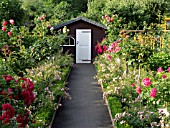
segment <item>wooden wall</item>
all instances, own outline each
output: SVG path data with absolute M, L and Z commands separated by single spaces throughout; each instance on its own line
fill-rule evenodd
M 102 40 L 105 36 L 105 29 L 92 24 L 86 22 L 82 20 L 75 22 L 71 24 L 67 25 L 68 30 L 69 28 L 69 34 L 67 35 L 70 35 L 75 38 L 76 41 L 76 29 L 91 29 L 92 35 L 91 34 L 92 40 L 91 39 L 92 43 L 92 50 L 91 48 L 92 52 L 91 51 L 92 55 L 92 60 L 93 62 L 97 54 L 96 50 L 95 52 L 95 47 L 97 43 L 102 41 Z M 71 53 L 76 56 L 76 47 L 72 47 L 64 46 L 63 50 L 64 54 L 68 49 L 69 51 L 69 53 Z

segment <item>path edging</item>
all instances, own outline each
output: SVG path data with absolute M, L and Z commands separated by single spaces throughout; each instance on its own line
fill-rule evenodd
M 54 121 L 54 119 L 58 109 L 59 109 L 60 106 L 57 106 L 52 118 L 51 122 L 48 128 L 51 128 Z M 72 65 L 70 68 L 70 69 L 66 77 L 65 81 L 68 81 L 68 79 L 72 70 L 74 66 Z M 60 104 L 63 97 L 61 96 L 60 96 L 58 101 L 57 104 Z
M 112 123 L 112 128 L 114 128 L 114 121 L 112 116 L 110 107 L 106 96 L 103 96 L 103 98 L 108 109 L 110 118 Z M 104 92 L 103 84 L 101 84 L 99 83 L 102 89 L 103 94 Z
M 106 105 L 109 112 L 109 114 L 112 124 L 112 128 L 114 128 L 114 121 L 112 116 L 110 107 L 106 96 L 103 95 L 103 99 L 104 99 Z M 104 93 L 104 89 L 103 84 L 98 82 L 98 83 L 101 87 L 103 93 Z M 95 67 L 97 73 L 97 69 L 95 65 Z M 95 78 L 97 79 L 97 77 Z M 97 81 L 98 81 L 99 80 L 97 80 Z

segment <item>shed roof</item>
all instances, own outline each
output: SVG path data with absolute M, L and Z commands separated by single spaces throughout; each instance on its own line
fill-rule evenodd
M 76 18 L 75 18 L 71 20 L 64 22 L 55 26 L 54 25 L 54 29 L 55 29 L 62 28 L 60 27 L 66 26 L 73 23 L 81 20 L 96 26 L 106 29 L 106 26 L 97 22 L 87 18 L 81 16 Z

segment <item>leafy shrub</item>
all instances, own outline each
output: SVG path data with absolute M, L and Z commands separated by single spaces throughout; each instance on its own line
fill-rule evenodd
M 139 29 L 143 29 L 145 25 L 143 24 L 147 23 L 149 27 L 152 23 L 161 23 L 162 16 L 164 13 L 166 9 L 167 5 L 167 3 L 161 0 L 135 0 L 137 1 L 131 0 L 118 0 L 120 1 L 115 0 L 109 1 L 111 0 L 104 0 L 100 1 L 98 0 L 88 1 L 88 10 L 86 14 L 86 16 L 92 19 L 100 22 L 101 20 L 99 19 L 103 16 L 102 15 L 106 14 L 110 15 L 115 14 L 119 15 L 120 18 L 121 16 L 123 20 L 121 22 L 122 26 L 124 24 L 128 24 L 128 29 L 135 29 L 133 30 Z
M 148 58 L 148 62 L 147 60 L 149 66 L 151 70 L 156 71 L 157 69 L 157 67 L 162 67 L 163 69 L 167 69 L 170 65 L 170 54 L 166 52 L 162 51 L 163 52 L 158 52 L 153 54 L 153 55 Z
M 26 15 L 23 8 L 22 7 L 21 8 L 22 4 L 20 0 L 1 0 L 0 3 L 0 17 L 1 15 L 0 19 L 0 23 L 3 19 L 14 19 L 18 25 L 24 23 L 24 21 L 26 17 Z

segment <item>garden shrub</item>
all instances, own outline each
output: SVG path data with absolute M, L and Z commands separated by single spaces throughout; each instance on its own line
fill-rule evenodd
M 114 126 L 120 128 L 129 128 L 138 127 L 142 128 L 149 127 L 169 127 L 169 100 L 167 97 L 170 93 L 170 88 L 169 84 L 170 80 L 170 68 L 168 64 L 164 70 L 161 64 L 156 67 L 157 72 L 153 71 L 148 67 L 149 59 L 160 53 L 164 52 L 164 62 L 167 60 L 169 64 L 169 57 L 165 56 L 169 54 L 169 40 L 165 35 L 158 32 L 159 33 L 144 33 L 144 38 L 146 37 L 147 40 L 138 37 L 137 39 L 134 39 L 134 34 L 132 37 L 123 31 L 120 31 L 119 35 L 116 35 L 120 29 L 119 25 L 115 24 L 120 24 L 115 17 L 115 23 L 111 19 L 112 17 L 105 15 L 103 19 L 105 23 L 108 28 L 106 33 L 107 33 L 106 39 L 105 39 L 96 46 L 96 48 L 98 55 L 96 58 L 95 62 L 94 62 L 97 68 L 97 76 L 99 84 L 101 84 L 104 89 L 104 96 L 110 100 L 109 105 L 113 114 L 114 122 Z M 117 113 L 114 104 L 113 104 L 115 100 L 118 100 L 122 111 Z M 157 59 L 159 65 L 162 61 L 161 57 L 154 60 L 155 64 Z M 164 39 L 164 43 L 160 42 L 160 36 Z M 155 42 L 155 46 L 151 40 L 152 38 Z M 117 27 L 119 28 L 114 28 L 114 26 Z M 114 98 L 116 94 L 116 99 Z
M 120 18 L 121 16 L 123 20 L 121 22 L 122 26 L 123 24 L 127 24 L 128 25 L 128 29 L 135 29 L 133 30 L 139 29 L 143 29 L 145 25 L 144 25 L 146 22 L 149 27 L 152 23 L 161 23 L 162 16 L 166 10 L 168 3 L 164 2 L 166 1 L 158 0 L 118 0 L 120 1 L 115 0 L 109 1 L 111 0 L 104 0 L 100 1 L 98 0 L 88 1 L 88 10 L 86 13 L 87 17 L 100 22 L 101 20 L 102 15 L 106 14 L 110 15 L 115 14 L 119 15 Z
M 15 25 L 15 21 L 13 20 L 12 20 L 14 23 L 10 24 L 10 20 L 2 22 L 2 27 L 4 30 L 0 32 L 0 34 L 3 38 L 0 39 L 1 41 L 0 47 L 2 51 L 1 52 L 1 56 L 5 59 L 7 64 L 11 67 L 15 73 L 19 74 L 23 74 L 21 73 L 26 71 L 24 70 L 27 68 L 35 67 L 40 61 L 52 56 L 61 48 L 60 45 L 66 36 L 67 33 L 63 34 L 59 32 L 53 31 L 53 27 L 51 26 L 50 22 L 45 19 L 47 17 L 44 15 L 40 16 L 42 17 L 35 18 L 36 27 L 30 32 L 28 27 L 22 26 L 19 28 Z M 6 24 L 4 26 L 4 23 L 8 23 Z
M 23 24 L 25 19 L 26 19 L 26 14 L 23 8 L 22 7 L 22 2 L 19 0 L 1 0 L 0 3 L 0 22 L 5 19 L 11 19 L 15 20 L 16 24 L 19 25 Z
M 157 67 L 162 67 L 165 71 L 170 65 L 170 54 L 164 51 L 159 51 L 161 52 L 154 53 L 153 55 L 149 57 L 147 62 L 151 70 L 156 71 L 157 69 Z
M 117 113 L 121 113 L 123 110 L 122 109 L 122 105 L 120 101 L 122 99 L 114 95 L 111 95 L 107 97 L 111 111 L 113 118 Z

